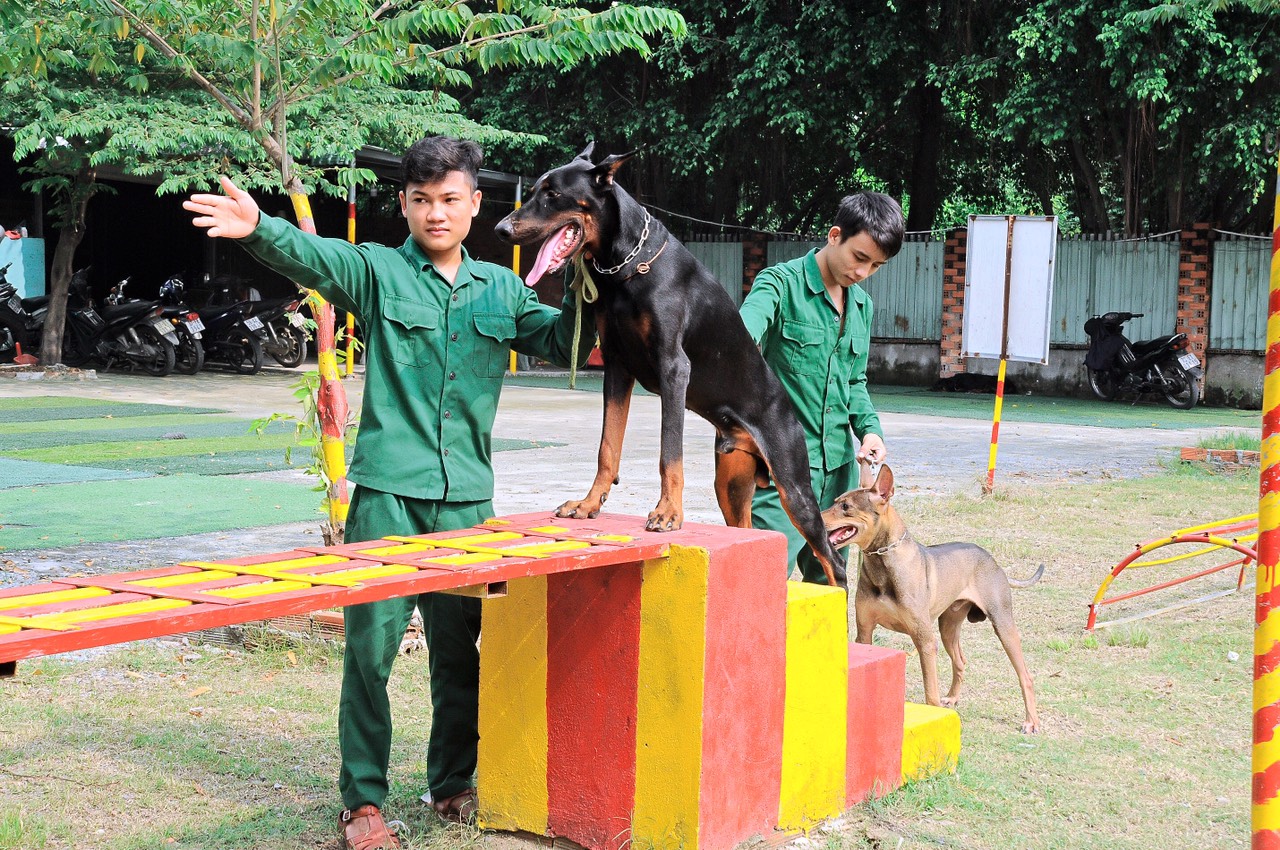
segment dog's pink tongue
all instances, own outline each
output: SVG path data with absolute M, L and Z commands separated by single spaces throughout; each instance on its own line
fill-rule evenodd
M 553 256 L 563 239 L 570 226 L 566 226 L 545 240 L 525 281 L 526 285 L 531 287 L 536 284 L 551 265 Z

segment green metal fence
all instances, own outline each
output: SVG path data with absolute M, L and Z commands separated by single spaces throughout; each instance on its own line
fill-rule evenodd
M 1177 233 L 1137 239 L 1113 239 L 1095 236 L 1061 237 L 1057 249 L 1050 340 L 1052 344 L 1084 344 L 1089 342 L 1082 325 L 1090 316 L 1110 311 L 1123 311 L 1146 314 L 1126 325 L 1125 332 L 1130 339 L 1145 339 L 1173 332 L 1176 323 L 1179 244 Z
M 1265 351 L 1271 248 L 1270 240 L 1266 238 L 1252 238 L 1220 233 L 1213 245 L 1213 270 L 1209 309 L 1209 345 L 1211 349 L 1257 352 Z

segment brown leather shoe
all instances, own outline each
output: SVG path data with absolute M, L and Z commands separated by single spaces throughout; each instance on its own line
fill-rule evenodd
M 388 828 L 378 807 L 371 805 L 365 805 L 353 810 L 344 810 L 340 817 L 343 829 L 346 850 L 398 850 L 401 844 Z
M 433 807 L 438 816 L 445 822 L 459 824 L 474 824 L 477 808 L 476 788 L 469 788 L 453 796 L 433 803 Z

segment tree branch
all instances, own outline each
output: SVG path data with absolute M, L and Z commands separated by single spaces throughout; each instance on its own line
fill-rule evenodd
M 251 116 L 237 103 L 215 84 L 186 63 L 178 62 L 181 72 L 207 92 L 230 112 L 245 128 L 251 132 L 258 128 L 253 125 Z M 119 14 L 134 22 L 135 26 L 142 30 L 146 38 L 165 56 L 170 59 L 179 59 L 182 55 L 174 48 L 144 20 L 117 0 L 104 0 L 107 4 Z

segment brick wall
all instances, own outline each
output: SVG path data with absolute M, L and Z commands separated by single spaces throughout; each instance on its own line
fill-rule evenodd
M 744 238 L 743 298 L 749 292 L 754 281 L 755 276 L 767 266 L 767 248 L 769 241 L 768 234 L 751 231 Z
M 942 299 L 942 319 L 940 353 L 940 377 L 946 377 L 965 371 L 965 362 L 962 356 L 963 309 L 964 305 L 967 230 L 962 228 L 951 232 L 945 241 Z
M 1181 232 L 1178 280 L 1176 332 L 1186 333 L 1192 349 L 1207 368 L 1209 296 L 1212 279 L 1212 260 L 1211 245 L 1214 225 L 1209 223 L 1198 223 Z

